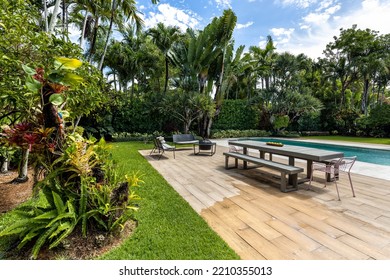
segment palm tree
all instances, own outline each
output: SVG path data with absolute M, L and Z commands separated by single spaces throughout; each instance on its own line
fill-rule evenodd
M 135 25 L 138 31 L 142 28 L 143 20 L 139 17 L 134 0 L 112 0 L 111 4 L 110 21 L 103 51 L 98 68 L 98 69 L 102 70 L 105 56 L 107 49 L 114 21 L 118 26 L 122 25 L 123 17 L 124 16 L 131 19 L 131 20 Z
M 168 54 L 171 50 L 172 46 L 180 37 L 180 30 L 178 27 L 166 26 L 162 23 L 158 23 L 156 27 L 149 29 L 147 34 L 151 36 L 152 40 L 161 51 L 164 55 L 165 59 L 165 76 L 164 93 L 168 92 L 167 91 L 169 76 L 169 58 Z
M 217 31 L 215 39 L 221 49 L 222 53 L 221 70 L 220 69 L 219 79 L 217 82 L 215 96 L 217 97 L 220 93 L 221 86 L 223 81 L 224 75 L 225 57 L 228 45 L 230 43 L 237 20 L 237 17 L 231 8 L 227 10 L 224 10 L 222 17 L 218 18 L 216 21 L 216 31 Z

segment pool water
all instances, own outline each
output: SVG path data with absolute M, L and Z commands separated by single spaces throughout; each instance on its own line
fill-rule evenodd
M 357 156 L 357 160 L 359 161 L 376 164 L 390 166 L 390 150 L 374 149 L 340 145 L 328 144 L 316 143 L 300 141 L 279 139 L 269 138 L 257 138 L 253 140 L 264 142 L 279 142 L 288 145 L 293 145 L 298 146 L 315 148 L 333 151 L 339 152 L 343 152 L 345 156 Z

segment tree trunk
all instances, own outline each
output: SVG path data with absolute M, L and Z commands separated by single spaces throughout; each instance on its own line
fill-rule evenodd
M 168 58 L 166 54 L 165 59 L 165 79 L 164 92 L 166 95 L 168 84 L 169 74 L 168 69 L 169 71 Z
M 367 109 L 368 99 L 369 83 L 370 85 L 369 79 L 365 79 L 364 84 L 364 89 L 362 98 L 361 107 L 361 112 L 367 115 L 368 110 Z
M 83 27 L 80 40 L 80 47 L 83 48 L 85 34 L 87 22 L 88 16 L 88 12 L 86 9 L 85 14 L 85 15 L 83 23 Z
M 105 41 L 104 50 L 99 64 L 98 68 L 101 72 L 103 70 L 103 66 L 105 55 L 107 51 L 110 35 L 112 28 L 114 19 L 114 15 L 115 11 L 117 8 L 116 0 L 113 0 L 111 10 L 111 14 L 109 27 L 106 39 Z
M 19 162 L 18 173 L 18 177 L 12 180 L 14 181 L 11 182 L 16 183 L 20 183 L 27 182 L 28 180 L 28 164 L 29 150 L 28 148 L 22 150 L 22 159 L 20 163 Z
M 6 154 L 3 158 L 2 165 L 1 163 L 0 173 L 4 174 L 8 173 L 8 169 L 9 163 L 8 157 Z
M 54 29 L 57 23 L 57 16 L 59 12 L 59 8 L 60 6 L 61 0 L 56 0 L 52 16 L 49 27 L 48 31 L 51 35 L 54 31 Z
M 97 16 L 95 19 L 95 22 L 93 30 L 93 37 L 90 49 L 89 57 L 88 58 L 88 62 L 92 63 L 92 59 L 93 55 L 95 52 L 97 36 L 98 32 L 99 24 L 99 19 Z
M 46 0 L 43 0 L 44 10 L 44 20 L 45 28 L 45 32 L 48 32 L 49 28 L 48 21 L 48 16 L 47 5 Z

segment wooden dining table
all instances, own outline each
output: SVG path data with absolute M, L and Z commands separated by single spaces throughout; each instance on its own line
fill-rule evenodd
M 230 140 L 227 144 L 234 146 L 243 147 L 243 154 L 248 154 L 248 149 L 252 149 L 260 151 L 260 158 L 264 158 L 266 153 L 270 153 L 270 160 L 272 160 L 272 155 L 277 155 L 284 156 L 288 157 L 288 164 L 294 166 L 295 166 L 295 159 L 299 159 L 307 161 L 306 174 L 306 178 L 310 179 L 312 171 L 312 165 L 313 161 L 320 162 L 324 162 L 335 158 L 339 158 L 344 156 L 344 152 L 339 152 L 307 147 L 289 145 L 277 146 L 269 145 L 264 142 L 253 140 Z M 246 162 L 244 162 L 244 168 L 246 168 Z

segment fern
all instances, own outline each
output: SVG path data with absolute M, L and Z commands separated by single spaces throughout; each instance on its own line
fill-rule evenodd
M 76 224 L 74 223 L 67 222 L 62 224 L 57 228 L 57 229 L 50 237 L 50 238 L 54 238 L 56 236 L 61 232 L 64 231 L 60 236 L 55 239 L 55 241 L 50 244 L 49 249 L 51 249 L 55 247 L 70 234 L 72 233 L 74 229 Z
M 60 223 L 58 222 L 54 224 L 49 228 L 42 234 L 41 234 L 35 243 L 32 249 L 32 258 L 35 259 L 36 259 L 42 246 L 44 245 L 50 235 L 56 230 Z

